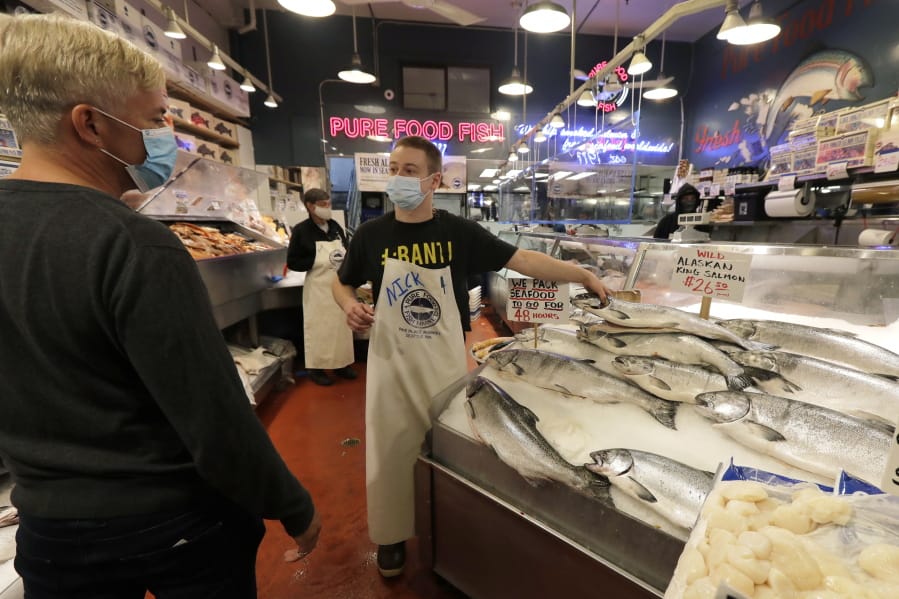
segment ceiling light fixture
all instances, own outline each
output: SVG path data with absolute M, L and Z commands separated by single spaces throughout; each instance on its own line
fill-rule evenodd
M 321 18 L 332 15 L 336 10 L 335 4 L 330 0 L 278 0 L 278 3 L 287 10 L 304 16 Z
M 549 124 L 551 128 L 560 129 L 565 128 L 566 124 L 563 118 L 559 114 L 555 114 L 552 118 Z
M 571 20 L 568 14 L 564 8 L 555 2 L 543 1 L 545 2 L 539 2 L 527 8 L 520 18 L 519 23 L 526 30 L 538 33 L 547 33 L 559 31 L 566 28 L 570 24 Z
M 530 151 L 528 145 L 525 141 L 521 141 L 517 148 L 517 152 L 520 154 L 526 154 Z
M 499 86 L 498 90 L 501 94 L 518 96 L 529 94 L 533 91 L 533 87 L 526 82 L 521 76 L 517 66 L 518 48 L 517 42 L 518 30 L 517 25 L 514 32 L 514 56 L 513 69 L 510 78 L 506 80 Z
M 212 54 L 207 64 L 211 69 L 219 71 L 224 71 L 226 67 L 221 58 L 221 56 L 217 45 L 213 45 L 212 50 Z
M 165 7 L 165 14 L 167 22 L 164 32 L 164 35 L 173 39 L 186 39 L 186 35 L 180 26 L 174 13 L 171 7 Z
M 507 160 L 510 162 L 516 162 L 518 159 L 517 153 L 513 151 L 512 151 L 508 157 Z
M 270 108 L 277 108 L 278 104 L 274 97 L 272 89 L 273 85 L 270 61 L 270 48 L 267 21 L 267 12 L 264 8 L 262 11 L 263 21 L 263 28 L 267 69 L 269 92 L 268 97 L 264 100 L 264 105 Z
M 729 41 L 729 37 L 735 33 L 733 32 L 738 32 L 746 28 L 746 24 L 739 12 L 737 0 L 728 0 L 725 9 L 725 18 L 716 36 L 720 40 Z
M 748 19 L 744 28 L 736 30 L 728 36 L 727 41 L 732 44 L 739 45 L 748 45 L 765 42 L 779 35 L 781 27 L 771 19 L 764 16 L 760 0 L 755 0 L 751 6 Z
M 545 133 L 541 130 L 534 135 L 533 141 L 536 143 L 541 143 L 546 141 L 547 137 Z
M 643 93 L 643 97 L 652 100 L 661 100 L 675 97 L 678 93 L 677 89 L 672 87 L 668 87 L 667 82 L 663 82 L 660 86 L 648 90 Z M 665 79 L 664 71 L 665 49 L 666 37 L 663 31 L 660 68 L 658 79 L 664 81 Z
M 352 17 L 353 35 L 353 46 L 354 50 L 350 67 L 342 70 L 338 73 L 338 77 L 342 80 L 352 83 L 359 84 L 369 84 L 376 81 L 376 77 L 365 69 L 362 64 L 361 58 L 358 52 L 356 22 L 355 7 L 353 7 Z
M 577 101 L 577 106 L 588 107 L 596 107 L 596 101 L 593 94 L 590 90 L 585 90 L 580 96 Z
M 245 72 L 245 76 L 243 81 L 240 85 L 240 89 L 249 93 L 253 93 L 257 91 L 255 86 L 253 82 L 248 73 Z
M 643 51 L 644 45 L 642 36 L 638 36 L 635 40 L 637 49 L 632 58 L 630 64 L 627 69 L 627 73 L 631 75 L 639 75 L 648 71 L 652 68 L 652 64 Z

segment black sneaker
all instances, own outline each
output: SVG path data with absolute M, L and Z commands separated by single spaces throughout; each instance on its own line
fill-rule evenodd
M 312 381 L 318 385 L 323 386 L 329 386 L 333 384 L 333 382 L 327 375 L 323 370 L 317 369 L 310 369 L 308 372 L 309 377 Z
M 377 553 L 377 562 L 379 571 L 382 576 L 386 578 L 399 576 L 403 571 L 405 563 L 405 541 L 388 545 L 379 545 Z
M 334 372 L 336 375 L 344 379 L 351 380 L 356 379 L 358 376 L 356 372 L 349 366 L 346 367 L 335 369 Z

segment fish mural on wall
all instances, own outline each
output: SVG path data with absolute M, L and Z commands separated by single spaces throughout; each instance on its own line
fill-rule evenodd
M 781 142 L 794 121 L 816 113 L 826 111 L 825 106 L 830 100 L 843 100 L 855 103 L 862 103 L 865 99 L 859 89 L 874 86 L 874 75 L 861 57 L 844 50 L 825 50 L 814 53 L 801 62 L 789 75 L 778 90 L 770 106 L 766 112 L 764 124 L 764 136 L 770 146 Z M 808 98 L 807 105 L 796 101 L 802 98 Z

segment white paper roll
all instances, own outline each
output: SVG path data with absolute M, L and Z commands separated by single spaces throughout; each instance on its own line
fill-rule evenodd
M 775 190 L 769 193 L 765 200 L 765 211 L 768 216 L 773 217 L 782 217 L 791 218 L 804 217 L 809 215 L 813 212 L 814 206 L 814 202 L 813 197 L 806 198 L 802 189 L 782 191 Z
M 895 231 L 878 229 L 864 229 L 859 236 L 858 243 L 859 246 L 878 246 L 889 245 Z

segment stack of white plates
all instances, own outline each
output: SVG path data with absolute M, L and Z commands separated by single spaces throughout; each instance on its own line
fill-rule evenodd
M 469 300 L 470 320 L 473 321 L 479 318 L 481 310 L 481 286 L 477 286 L 470 290 L 469 291 Z

